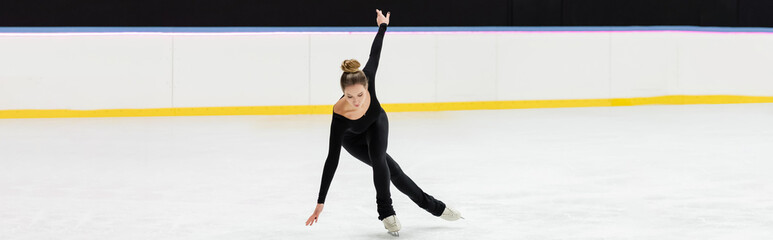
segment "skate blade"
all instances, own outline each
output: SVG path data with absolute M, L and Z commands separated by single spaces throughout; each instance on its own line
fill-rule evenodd
M 390 235 L 395 237 L 399 237 L 399 232 L 388 232 L 389 235 L 390 233 Z

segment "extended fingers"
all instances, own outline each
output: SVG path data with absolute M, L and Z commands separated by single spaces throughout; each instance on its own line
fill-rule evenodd
M 386 16 L 383 13 L 383 11 L 379 9 L 376 9 L 377 14 L 380 16 Z M 386 17 L 387 18 L 389 18 L 390 12 L 387 12 Z
M 309 217 L 309 218 L 306 222 L 306 226 L 310 226 L 313 225 L 314 221 L 318 218 L 317 217 L 313 215 L 314 216 Z

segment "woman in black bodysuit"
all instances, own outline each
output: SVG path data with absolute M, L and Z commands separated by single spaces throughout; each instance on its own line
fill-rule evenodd
M 305 224 L 310 226 L 316 221 L 324 206 L 326 195 L 338 164 L 340 152 L 342 146 L 352 155 L 372 167 L 374 184 L 377 192 L 376 197 L 378 216 L 390 233 L 396 233 L 400 228 L 400 224 L 395 216 L 390 193 L 390 181 L 420 207 L 434 215 L 450 221 L 462 218 L 458 211 L 446 207 L 444 203 L 425 193 L 402 171 L 397 163 L 386 153 L 388 138 L 388 119 L 376 96 L 375 85 L 375 76 L 379 61 L 383 38 L 389 22 L 390 12 L 385 17 L 380 10 L 376 10 L 379 29 L 372 45 L 368 61 L 362 71 L 358 70 L 360 65 L 357 60 L 345 60 L 341 67 L 344 71 L 341 80 L 341 86 L 344 94 L 334 106 L 330 134 L 328 155 L 324 166 L 319 194 L 316 208 Z

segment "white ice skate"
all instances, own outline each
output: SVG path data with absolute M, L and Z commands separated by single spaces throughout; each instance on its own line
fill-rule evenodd
M 447 206 L 440 217 L 441 218 L 448 221 L 455 221 L 460 219 L 464 219 L 459 211 L 456 210 L 448 207 Z
M 401 229 L 401 225 L 399 221 L 396 217 L 395 215 L 392 215 L 388 217 L 383 219 L 382 221 L 389 234 L 396 237 L 399 237 L 399 233 L 397 232 Z

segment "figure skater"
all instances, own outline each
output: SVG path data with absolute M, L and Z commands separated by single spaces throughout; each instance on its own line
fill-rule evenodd
M 334 104 L 330 134 L 328 154 L 324 165 L 317 204 L 313 213 L 306 222 L 307 227 L 318 221 L 319 216 L 323 209 L 327 193 L 337 167 L 342 146 L 353 156 L 372 167 L 373 173 L 373 181 L 377 192 L 376 198 L 378 217 L 390 234 L 397 236 L 401 226 L 392 205 L 390 190 L 390 181 L 403 193 L 419 206 L 433 215 L 449 221 L 454 221 L 462 218 L 459 212 L 446 206 L 443 202 L 426 193 L 420 188 L 404 173 L 396 162 L 386 153 L 388 138 L 388 117 L 378 101 L 375 89 L 375 77 L 378 66 L 383 39 L 390 19 L 390 11 L 384 16 L 381 10 L 376 9 L 377 17 L 378 32 L 372 44 L 368 61 L 363 69 L 359 71 L 360 63 L 356 60 L 352 59 L 344 61 L 341 66 L 343 73 L 341 77 L 341 85 L 344 95 Z

